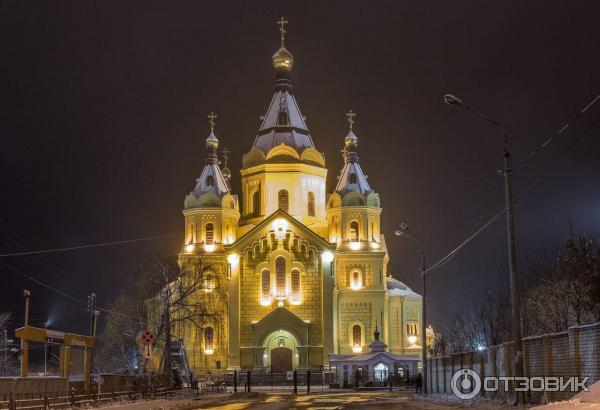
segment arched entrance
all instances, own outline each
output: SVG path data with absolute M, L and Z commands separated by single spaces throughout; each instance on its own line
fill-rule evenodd
M 295 336 L 291 333 L 283 329 L 280 329 L 273 332 L 266 337 L 264 343 L 265 349 L 264 358 L 264 364 L 271 372 L 276 373 L 284 372 L 292 370 L 298 366 L 298 349 L 297 351 L 298 342 Z

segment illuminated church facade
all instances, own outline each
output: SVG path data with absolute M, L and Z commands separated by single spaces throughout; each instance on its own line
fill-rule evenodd
M 388 353 L 420 356 L 422 337 L 420 333 L 421 297 L 387 272 L 389 258 L 384 237 L 380 228 L 381 202 L 379 194 L 373 190 L 359 162 L 357 137 L 352 128 L 354 113 L 348 113 L 350 131 L 342 138 L 344 163 L 333 192 L 327 193 L 326 186 L 327 170 L 323 153 L 318 151 L 293 91 L 290 75 L 294 62 L 292 54 L 285 48 L 282 28 L 281 47 L 272 58 L 276 74 L 275 90 L 252 145 L 242 159 L 240 196 L 236 195 L 230 184 L 231 172 L 218 158 L 219 142 L 214 132 L 214 116 L 210 114 L 211 132 L 206 141 L 207 152 L 204 167 L 194 189 L 184 201 L 185 236 L 178 261 L 183 271 L 202 265 L 211 268 L 202 278 L 206 285 L 200 297 L 218 308 L 218 314 L 196 329 L 189 325 L 172 330 L 175 337 L 182 341 L 190 371 L 197 375 L 239 369 L 269 372 L 296 369 L 327 369 L 331 359 L 367 353 L 377 331 Z M 217 295 L 211 288 L 217 284 L 224 290 Z

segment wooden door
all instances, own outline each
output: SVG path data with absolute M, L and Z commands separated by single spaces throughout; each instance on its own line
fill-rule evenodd
M 292 350 L 285 347 L 278 347 L 271 350 L 271 372 L 276 373 L 281 372 L 285 372 L 293 369 L 292 360 L 293 354 Z

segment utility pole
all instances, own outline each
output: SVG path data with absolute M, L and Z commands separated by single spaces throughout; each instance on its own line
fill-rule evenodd
M 28 369 L 28 342 L 25 338 L 21 338 L 21 360 L 20 367 L 21 377 L 27 377 Z M 24 327 L 28 326 L 29 318 L 30 291 L 27 290 L 23 290 L 23 294 L 25 299 L 25 308 Z
M 90 329 L 89 333 L 93 338 L 94 330 L 94 314 L 96 298 L 96 295 L 93 291 L 88 297 L 88 310 L 90 314 Z
M 520 292 L 518 280 L 515 231 L 514 228 L 514 215 L 512 195 L 512 170 L 509 138 L 502 123 L 464 104 L 460 98 L 450 94 L 445 94 L 444 99 L 446 104 L 462 108 L 483 119 L 500 129 L 502 133 L 504 141 L 503 155 L 504 165 L 503 171 L 505 190 L 505 206 L 507 226 L 507 234 L 508 256 L 511 296 L 511 306 L 512 336 L 514 349 L 513 356 L 515 377 L 519 378 L 524 375 L 523 362 L 520 304 Z M 524 396 L 522 391 L 516 391 L 516 404 L 524 403 Z
M 401 223 L 401 229 L 394 232 L 396 236 L 409 238 L 418 243 L 421 255 L 421 269 L 422 291 L 422 306 L 421 329 L 422 359 L 422 391 L 427 395 L 427 346 L 426 323 L 427 319 L 426 300 L 426 264 L 424 244 L 418 235 L 405 223 Z

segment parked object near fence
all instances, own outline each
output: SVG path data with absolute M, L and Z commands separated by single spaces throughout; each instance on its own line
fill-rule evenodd
M 552 334 L 523 338 L 523 352 L 524 376 L 537 378 L 550 377 L 577 378 L 581 380 L 588 376 L 588 387 L 600 379 L 600 322 L 589 325 L 571 327 L 568 331 Z M 511 367 L 514 343 L 510 342 L 479 351 L 458 353 L 427 359 L 428 369 L 427 392 L 433 393 L 453 394 L 450 384 L 453 374 L 462 369 L 471 369 L 478 373 L 482 381 L 487 377 L 514 377 L 514 371 Z M 546 389 L 546 391 L 525 391 L 526 399 L 531 403 L 544 403 L 571 399 L 575 393 L 569 390 L 553 391 Z M 484 397 L 501 400 L 509 400 L 513 398 L 512 393 L 500 389 L 496 392 L 489 392 L 482 389 L 480 394 Z

